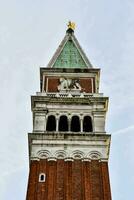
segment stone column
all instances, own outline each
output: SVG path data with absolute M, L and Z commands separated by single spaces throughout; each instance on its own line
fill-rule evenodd
M 57 113 L 56 118 L 56 132 L 60 131 L 59 130 L 59 115 Z
M 69 114 L 68 119 L 68 130 L 70 133 L 71 129 L 71 116 Z
M 83 132 L 83 118 L 80 118 L 80 131 Z
M 83 132 L 83 114 L 81 112 L 80 117 L 80 131 Z

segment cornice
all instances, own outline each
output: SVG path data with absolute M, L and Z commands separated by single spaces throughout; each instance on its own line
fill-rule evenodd
M 93 96 L 85 98 L 85 97 L 57 97 L 40 96 L 31 96 L 31 107 L 33 108 L 35 107 L 35 103 L 37 102 L 44 103 L 49 104 L 47 103 L 54 104 L 58 104 L 63 105 L 67 104 L 84 105 L 91 105 L 91 104 L 93 105 L 97 103 L 98 105 L 98 103 L 102 103 L 106 104 L 105 108 L 107 108 L 107 106 L 109 98 L 107 97 L 95 97 Z
M 51 160 L 51 158 L 55 159 L 55 160 L 59 159 L 63 159 L 67 160 L 70 159 L 75 160 L 73 159 L 90 160 L 98 159 L 101 160 L 105 160 L 107 161 L 109 157 L 109 151 L 110 147 L 111 135 L 107 135 L 103 134 L 102 135 L 88 134 L 72 134 L 74 133 L 68 134 L 69 133 L 64 134 L 60 134 L 50 133 L 46 134 L 38 133 L 29 133 L 28 138 L 29 136 L 29 158 L 30 160 L 41 159 L 46 159 Z

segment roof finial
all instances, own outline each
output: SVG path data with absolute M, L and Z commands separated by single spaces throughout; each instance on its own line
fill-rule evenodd
M 75 25 L 76 26 L 74 22 L 69 21 L 67 25 L 68 26 L 67 33 L 73 33 L 75 29 Z

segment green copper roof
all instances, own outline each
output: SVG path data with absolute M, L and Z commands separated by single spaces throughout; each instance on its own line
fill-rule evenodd
M 87 66 L 79 52 L 72 40 L 68 40 L 65 45 L 63 49 L 57 59 L 53 66 L 55 68 L 87 68 Z
M 67 32 L 64 38 L 56 51 L 54 55 L 50 61 L 47 67 L 52 68 L 87 68 L 92 68 L 92 66 L 78 42 L 78 41 L 72 32 L 70 33 Z

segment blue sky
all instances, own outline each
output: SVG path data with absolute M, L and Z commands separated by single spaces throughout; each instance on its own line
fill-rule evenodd
M 0 100 L 0 128 L 1 132 L 0 137 L 0 170 L 1 174 L 0 179 L 0 200 L 25 200 L 28 174 L 28 151 L 27 132 L 32 132 L 32 118 L 30 96 L 39 90 L 39 66 L 46 66 L 65 34 L 66 29 L 66 25 L 69 20 L 76 22 L 77 26 L 75 34 L 81 45 L 94 67 L 101 68 L 101 83 L 100 92 L 104 92 L 105 96 L 110 96 L 109 109 L 107 116 L 106 127 L 107 132 L 112 134 L 112 139 L 109 164 L 111 185 L 113 200 L 130 200 L 134 195 L 134 175 L 133 171 L 134 167 L 134 95 L 134 18 L 134 1 L 130 0 L 114 0 L 110 1 L 104 0 L 99 1 L 83 0 L 59 0 L 55 1 L 49 0 L 22 0 L 6 0 L 4 1 L 0 0 L 0 91 L 1 95 Z

